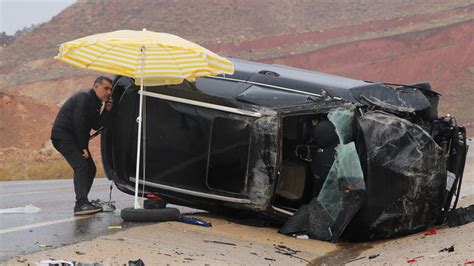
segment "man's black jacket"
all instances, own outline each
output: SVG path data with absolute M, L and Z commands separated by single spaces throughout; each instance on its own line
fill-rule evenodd
M 78 145 L 81 150 L 88 149 L 89 135 L 91 129 L 97 130 L 103 125 L 109 112 L 105 110 L 100 114 L 102 103 L 93 89 L 86 89 L 78 92 L 69 98 L 60 109 L 58 113 L 52 128 L 51 139 L 62 140 L 75 143 Z

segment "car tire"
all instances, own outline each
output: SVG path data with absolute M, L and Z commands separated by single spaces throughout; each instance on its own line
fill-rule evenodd
M 121 217 L 124 221 L 139 222 L 154 222 L 173 221 L 178 220 L 180 216 L 180 212 L 178 209 L 174 208 L 150 209 L 141 209 L 129 208 L 125 208 L 121 210 Z

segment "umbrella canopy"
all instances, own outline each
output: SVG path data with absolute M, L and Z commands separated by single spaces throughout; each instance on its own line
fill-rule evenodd
M 198 77 L 222 74 L 232 74 L 234 70 L 230 61 L 194 43 L 174 35 L 143 30 L 142 31 L 121 30 L 88 36 L 64 43 L 59 48 L 59 54 L 54 58 L 71 65 L 81 68 L 105 73 L 121 75 L 135 78 L 136 84 L 140 86 L 142 76 L 144 85 L 164 85 L 182 83 L 184 79 L 191 81 Z
M 138 124 L 137 145 L 135 191 L 135 198 L 134 205 L 136 209 L 141 207 L 138 203 L 138 193 L 142 122 L 143 104 L 143 85 L 163 85 L 180 84 L 185 79 L 193 81 L 198 77 L 209 76 L 221 74 L 230 74 L 234 72 L 233 64 L 228 60 L 196 44 L 171 34 L 153 32 L 144 30 L 141 31 L 124 30 L 88 36 L 61 44 L 59 54 L 54 58 L 71 65 L 84 69 L 113 74 L 121 75 L 135 78 L 135 83 L 140 86 L 139 113 L 137 119 Z M 143 171 L 143 179 L 145 179 L 145 171 Z

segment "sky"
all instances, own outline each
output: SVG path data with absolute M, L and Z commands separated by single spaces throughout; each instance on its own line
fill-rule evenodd
M 13 35 L 16 31 L 24 28 L 25 27 L 29 27 L 33 24 L 37 24 L 49 21 L 52 17 L 56 15 L 65 8 L 75 2 L 75 0 L 0 0 L 0 33 L 5 32 L 9 35 Z

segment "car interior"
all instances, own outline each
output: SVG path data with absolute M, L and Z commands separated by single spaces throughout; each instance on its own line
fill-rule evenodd
M 333 163 L 335 159 L 335 149 L 339 141 L 334 125 L 329 121 L 326 114 L 305 114 L 301 115 L 288 116 L 283 118 L 282 135 L 282 142 L 281 169 L 277 184 L 276 194 L 273 205 L 291 211 L 295 211 L 303 204 L 309 203 L 312 199 L 318 195 Z

